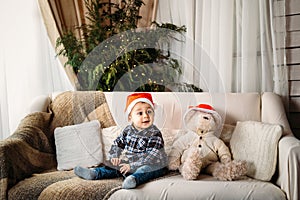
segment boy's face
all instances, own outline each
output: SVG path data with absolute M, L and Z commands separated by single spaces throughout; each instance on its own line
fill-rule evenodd
M 145 129 L 152 125 L 154 120 L 154 112 L 151 106 L 147 103 L 142 102 L 138 102 L 132 109 L 130 114 L 128 118 L 136 129 L 141 130 Z

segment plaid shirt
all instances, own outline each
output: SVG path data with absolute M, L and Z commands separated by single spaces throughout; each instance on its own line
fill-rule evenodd
M 140 167 L 144 165 L 159 165 L 163 167 L 167 165 L 167 156 L 164 149 L 164 142 L 160 131 L 154 124 L 146 129 L 139 131 L 131 125 L 128 125 L 123 131 L 116 139 L 111 147 L 110 152 L 110 158 L 119 158 L 123 151 L 128 162 L 130 166 L 133 171 Z

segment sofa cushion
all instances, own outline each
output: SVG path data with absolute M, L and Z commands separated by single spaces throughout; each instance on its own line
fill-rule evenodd
M 277 150 L 278 142 L 282 134 L 282 128 L 280 125 L 263 123 L 254 121 L 246 121 L 244 122 L 238 122 L 234 131 L 231 138 L 230 143 L 233 159 L 238 160 L 246 160 L 248 164 L 248 171 L 247 175 L 253 178 L 262 180 L 266 181 L 270 181 L 274 173 L 276 168 L 277 156 Z
M 89 167 L 98 165 L 103 162 L 102 142 L 100 136 L 100 124 L 98 120 L 94 120 L 92 121 L 79 124 L 61 127 L 56 128 L 54 132 L 55 142 L 56 147 L 57 167 L 58 170 L 68 170 L 73 168 L 78 165 L 85 167 Z
M 284 192 L 278 187 L 272 183 L 251 179 L 232 181 L 220 181 L 208 175 L 200 175 L 197 180 L 192 181 L 183 179 L 182 175 L 175 175 L 177 176 L 172 176 L 162 179 L 150 182 L 137 187 L 136 189 L 128 190 L 122 189 L 115 192 L 110 198 L 110 200 L 146 199 L 148 200 L 167 199 L 177 200 L 190 199 L 224 199 L 229 200 L 256 199 L 282 200 L 286 199 Z

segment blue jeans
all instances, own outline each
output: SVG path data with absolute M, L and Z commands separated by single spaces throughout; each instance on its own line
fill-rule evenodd
M 146 165 L 139 167 L 135 172 L 127 174 L 135 177 L 137 186 L 145 183 L 152 179 L 154 179 L 165 175 L 166 173 L 167 175 L 168 170 L 165 166 L 164 168 L 161 167 L 149 165 Z M 97 172 L 97 178 L 95 179 L 106 179 L 120 177 L 124 176 L 122 175 L 118 169 L 116 169 L 106 166 L 101 167 L 95 168 L 96 174 Z

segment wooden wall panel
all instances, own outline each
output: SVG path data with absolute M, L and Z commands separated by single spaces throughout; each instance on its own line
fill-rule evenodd
M 300 5 L 299 0 L 286 0 L 286 13 L 287 15 L 298 14 L 300 10 Z
M 290 81 L 290 96 L 299 96 L 300 94 L 300 81 Z
M 290 97 L 289 110 L 291 112 L 300 112 L 300 98 L 298 97 Z
M 300 31 L 300 15 L 290 15 L 292 16 L 287 16 L 286 27 L 287 25 L 287 31 Z
M 286 27 L 287 31 L 286 46 L 286 60 L 289 67 L 289 87 L 290 97 L 288 118 L 294 135 L 300 139 L 300 0 L 286 0 Z
M 290 65 L 289 68 L 289 80 L 291 81 L 295 81 L 300 80 L 300 65 Z
M 287 64 L 300 64 L 300 48 L 295 48 L 291 49 L 287 49 L 287 58 L 286 56 L 287 60 Z
M 300 31 L 295 31 L 293 32 L 289 32 L 287 33 L 286 46 L 287 48 L 300 47 Z

